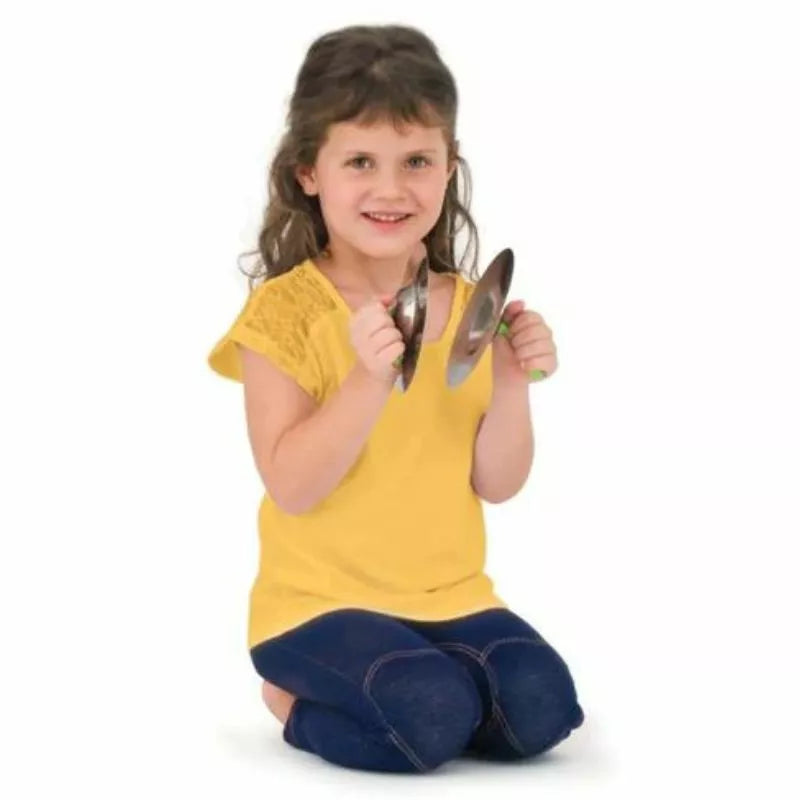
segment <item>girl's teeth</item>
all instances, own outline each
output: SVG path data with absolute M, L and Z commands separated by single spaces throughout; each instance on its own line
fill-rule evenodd
M 408 215 L 388 215 L 374 214 L 368 213 L 367 215 L 368 217 L 377 221 L 388 221 L 393 222 L 403 219 Z

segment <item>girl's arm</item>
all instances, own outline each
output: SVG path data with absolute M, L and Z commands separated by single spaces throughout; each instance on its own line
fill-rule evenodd
M 489 409 L 480 422 L 474 446 L 471 481 L 474 491 L 483 499 L 492 503 L 500 503 L 514 496 L 523 486 L 529 474 L 532 463 L 534 443 L 527 382 L 519 382 L 509 385 L 494 385 Z
M 291 379 L 258 354 L 242 347 L 246 411 L 249 436 L 259 474 L 271 497 L 280 508 L 289 514 L 301 514 L 311 509 L 335 489 L 357 459 L 392 390 L 393 383 L 377 379 L 357 362 L 336 393 L 320 406 Z

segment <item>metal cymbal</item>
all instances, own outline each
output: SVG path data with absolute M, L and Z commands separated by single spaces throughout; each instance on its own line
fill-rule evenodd
M 402 335 L 405 346 L 404 354 L 398 359 L 400 370 L 395 386 L 403 392 L 407 391 L 414 376 L 421 349 L 427 311 L 428 283 L 429 267 L 427 253 L 419 263 L 413 281 L 399 290 L 393 305 L 388 311 Z
M 506 248 L 497 255 L 476 285 L 465 310 L 453 341 L 447 365 L 447 385 L 453 389 L 466 379 L 497 332 L 512 279 L 514 258 L 511 248 Z

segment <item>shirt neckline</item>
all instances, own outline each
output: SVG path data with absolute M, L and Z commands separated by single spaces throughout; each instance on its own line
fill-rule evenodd
M 454 288 L 447 323 L 440 337 L 434 340 L 424 341 L 420 344 L 423 349 L 441 346 L 451 340 L 455 328 L 458 323 L 457 316 L 457 311 L 461 304 L 461 293 L 463 289 L 463 281 L 459 280 L 459 273 L 438 273 L 444 275 L 452 276 L 454 281 Z M 337 288 L 324 272 L 316 265 L 312 258 L 307 258 L 303 264 L 318 281 L 337 306 L 349 319 L 354 313 Z

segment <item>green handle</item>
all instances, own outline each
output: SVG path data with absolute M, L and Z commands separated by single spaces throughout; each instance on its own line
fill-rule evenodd
M 543 379 L 548 375 L 544 370 L 534 369 L 529 371 L 529 376 L 532 381 L 538 381 Z M 505 321 L 501 320 L 497 329 L 497 333 L 508 338 L 509 327 Z

